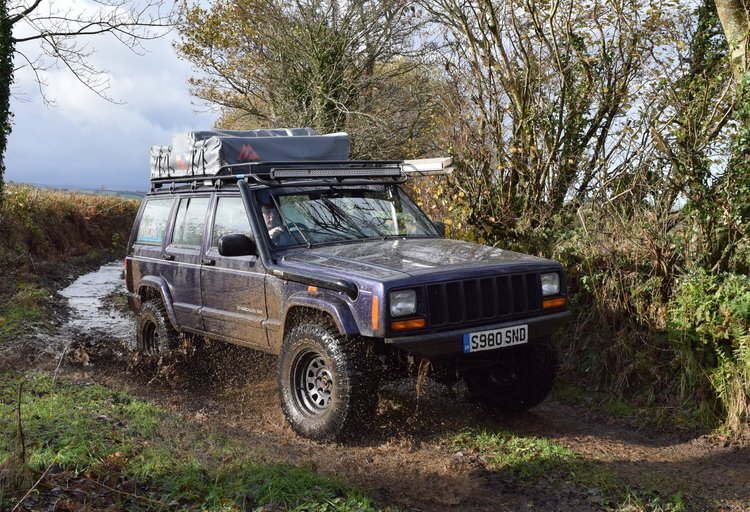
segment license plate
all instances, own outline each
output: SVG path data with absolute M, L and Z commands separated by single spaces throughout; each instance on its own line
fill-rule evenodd
M 468 333 L 465 333 L 463 337 L 463 352 L 468 353 L 494 349 L 528 343 L 528 325 L 519 325 L 512 327 Z

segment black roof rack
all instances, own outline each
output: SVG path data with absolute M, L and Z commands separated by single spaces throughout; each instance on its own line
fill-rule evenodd
M 386 181 L 403 184 L 407 177 L 403 167 L 403 160 L 356 160 L 334 161 L 325 161 L 264 161 L 233 164 L 222 166 L 218 174 L 155 178 L 151 180 L 152 190 L 168 185 L 172 188 L 179 184 L 190 184 L 193 189 L 201 182 L 213 185 L 242 180 L 272 187 L 287 186 L 309 186 L 330 183 L 341 183 L 345 181 L 349 184 L 370 183 L 374 181 Z

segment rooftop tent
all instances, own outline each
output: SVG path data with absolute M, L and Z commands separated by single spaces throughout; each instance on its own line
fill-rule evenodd
M 347 133 L 339 133 L 320 135 L 310 128 L 294 128 L 244 131 L 200 131 L 175 134 L 169 146 L 154 146 L 150 147 L 151 179 L 167 178 L 212 176 L 218 174 L 225 165 L 264 161 L 316 161 L 349 160 L 349 139 Z

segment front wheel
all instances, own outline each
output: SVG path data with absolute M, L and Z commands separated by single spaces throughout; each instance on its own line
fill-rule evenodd
M 546 341 L 538 343 L 505 349 L 502 359 L 492 366 L 473 370 L 465 375 L 465 381 L 470 393 L 479 400 L 499 410 L 507 412 L 518 412 L 527 410 L 541 403 L 551 391 L 555 381 L 557 370 L 557 354 L 551 343 Z
M 377 383 L 373 361 L 361 340 L 340 336 L 330 324 L 301 323 L 290 330 L 286 336 L 279 356 L 278 379 L 282 409 L 292 429 L 301 436 L 318 441 L 331 441 L 354 437 L 368 425 L 374 416 L 377 403 Z

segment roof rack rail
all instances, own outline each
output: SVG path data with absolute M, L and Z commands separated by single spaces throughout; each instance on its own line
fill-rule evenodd
M 397 183 L 403 183 L 407 178 L 402 166 L 402 161 L 303 161 L 249 162 L 222 166 L 218 174 L 155 178 L 151 180 L 152 190 L 159 189 L 164 185 L 189 184 L 193 187 L 202 182 L 205 186 L 215 186 L 220 183 L 244 180 L 272 187 L 287 186 L 304 186 L 319 185 L 324 182 L 342 183 L 345 179 L 348 184 L 371 183 L 375 180 L 390 180 Z

